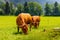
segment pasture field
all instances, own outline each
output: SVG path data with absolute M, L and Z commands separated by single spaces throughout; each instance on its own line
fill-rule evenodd
M 17 33 L 17 29 L 16 20 L 16 16 L 0 16 L 0 40 L 60 40 L 60 34 L 59 34 L 55 36 L 53 35 L 57 32 L 53 33 L 55 32 L 52 32 L 52 29 L 56 27 L 60 27 L 60 17 L 47 17 L 49 16 L 45 17 L 41 17 L 40 20 L 41 18 L 40 24 L 38 29 L 36 29 L 32 28 L 32 31 L 29 31 L 28 29 L 28 33 L 29 34 L 25 35 L 20 32 L 21 33 Z M 45 33 L 44 31 L 45 28 Z M 20 31 L 21 31 L 21 30 L 20 29 Z

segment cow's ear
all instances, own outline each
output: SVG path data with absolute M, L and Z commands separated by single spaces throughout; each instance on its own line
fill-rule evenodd
M 34 23 L 33 17 L 32 20 Z

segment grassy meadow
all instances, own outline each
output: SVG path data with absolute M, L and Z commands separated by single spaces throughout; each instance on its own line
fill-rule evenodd
M 52 29 L 56 27 L 60 27 L 60 17 L 50 17 L 46 16 L 48 17 L 42 17 L 41 15 L 40 21 L 41 19 L 40 24 L 38 29 L 36 29 L 32 28 L 32 31 L 29 31 L 28 29 L 28 33 L 29 34 L 25 35 L 22 33 L 17 33 L 17 29 L 16 20 L 16 16 L 0 16 L 0 40 L 60 40 L 60 34 L 58 34 L 55 36 L 53 35 L 57 32 L 53 33 L 55 32 L 52 32 Z M 44 28 L 46 31 L 44 33 Z M 20 31 L 21 31 L 21 30 L 20 29 Z

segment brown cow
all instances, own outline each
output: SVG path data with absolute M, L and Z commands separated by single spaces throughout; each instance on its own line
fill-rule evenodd
M 38 28 L 40 20 L 40 16 L 32 16 L 32 26 L 33 24 L 35 28 Z
M 28 23 L 29 25 L 32 21 L 32 16 L 28 13 L 23 13 L 19 14 L 16 20 L 16 22 L 18 27 L 18 31 L 19 33 L 19 28 L 22 28 L 22 31 L 25 33 L 27 33 L 28 29 Z M 30 29 L 31 29 L 31 28 L 30 27 Z

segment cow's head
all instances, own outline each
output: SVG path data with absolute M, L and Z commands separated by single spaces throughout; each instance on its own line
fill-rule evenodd
M 22 27 L 22 30 L 24 34 L 27 34 L 28 29 L 28 25 L 26 24 L 24 24 L 20 27 Z

